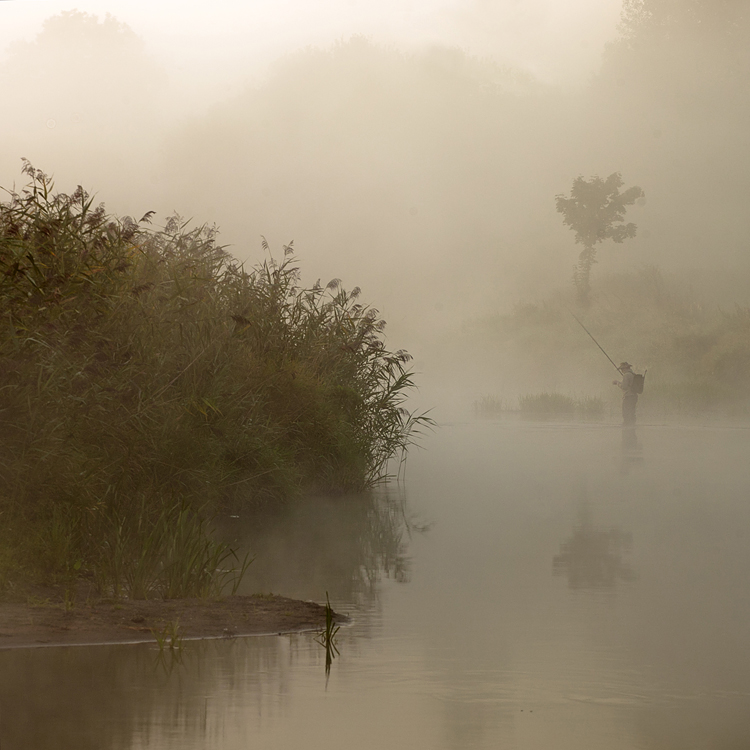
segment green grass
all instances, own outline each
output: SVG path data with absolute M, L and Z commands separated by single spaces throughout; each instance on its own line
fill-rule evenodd
M 413 385 L 407 352 L 387 348 L 378 311 L 359 302 L 359 289 L 345 291 L 338 280 L 305 288 L 291 245 L 284 248 L 282 261 L 274 260 L 264 240 L 266 260 L 248 269 L 220 247 L 214 227 L 189 228 L 176 216 L 161 229 L 150 228 L 150 214 L 138 221 L 110 216 L 80 187 L 71 195 L 56 193 L 49 177 L 25 163 L 30 185 L 0 205 L 0 427 L 4 436 L 0 446 L 0 584 L 7 589 L 25 576 L 66 585 L 81 575 L 92 577 L 104 591 L 136 596 L 214 595 L 232 583 L 231 573 L 223 579 L 215 571 L 246 565 L 233 559 L 231 550 L 211 542 L 210 518 L 221 509 L 281 502 L 306 490 L 357 491 L 388 475 L 390 458 L 402 456 L 429 419 L 406 411 L 406 398 Z
M 241 562 L 229 545 L 215 541 L 213 532 L 208 523 L 199 513 L 185 506 L 177 506 L 162 508 L 154 518 L 148 519 L 148 510 L 144 508 L 134 515 L 121 514 L 103 518 L 103 524 L 96 532 L 103 541 L 94 565 L 99 589 L 119 596 L 126 595 L 133 599 L 198 597 L 217 598 L 228 592 L 235 594 L 243 577 L 252 560 L 248 554 Z

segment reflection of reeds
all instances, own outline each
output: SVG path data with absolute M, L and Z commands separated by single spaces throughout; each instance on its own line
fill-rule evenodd
M 326 605 L 325 609 L 326 619 L 325 628 L 318 634 L 317 641 L 320 645 L 324 647 L 326 656 L 325 668 L 327 677 L 329 675 L 333 659 L 340 653 L 335 642 L 335 638 L 340 628 L 335 622 L 335 614 L 330 604 L 328 592 L 326 592 Z
M 369 608 L 374 605 L 381 589 L 378 583 L 383 577 L 406 583 L 410 578 L 409 540 L 412 535 L 427 531 L 429 524 L 421 523 L 410 513 L 402 488 L 393 483 L 358 495 L 335 496 L 310 496 L 285 505 L 283 509 L 273 508 L 237 519 L 218 519 L 220 538 L 228 540 L 238 538 L 243 539 L 243 549 L 253 550 L 257 560 L 249 567 L 242 590 L 246 592 L 286 590 L 290 588 L 303 598 L 309 598 L 319 589 L 321 580 L 330 581 L 329 592 L 335 600 L 356 601 Z

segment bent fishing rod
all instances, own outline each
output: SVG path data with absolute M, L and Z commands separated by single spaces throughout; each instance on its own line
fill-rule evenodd
M 583 329 L 612 364 L 621 376 L 622 374 L 620 369 L 609 356 L 606 352 L 596 340 L 590 332 L 572 311 L 568 310 L 570 313 Z

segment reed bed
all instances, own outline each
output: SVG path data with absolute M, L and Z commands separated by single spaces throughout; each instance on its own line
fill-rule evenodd
M 575 398 L 556 392 L 545 392 L 536 394 L 527 394 L 519 397 L 519 404 L 521 415 L 568 415 L 586 418 L 599 418 L 604 414 L 605 406 L 604 400 L 598 397 L 586 396 L 579 398 Z
M 346 292 L 337 280 L 304 288 L 291 244 L 280 261 L 270 258 L 248 270 L 218 245 L 215 227 L 190 228 L 178 217 L 171 217 L 163 229 L 152 229 L 150 213 L 139 220 L 112 217 L 80 187 L 71 196 L 55 192 L 51 179 L 25 162 L 30 185 L 0 205 L 0 424 L 4 437 L 0 449 L 0 587 L 9 588 L 25 577 L 60 583 L 87 574 L 104 590 L 130 596 L 214 595 L 233 583 L 222 572 L 231 550 L 211 542 L 210 516 L 222 508 L 277 502 L 308 489 L 342 491 L 360 490 L 387 476 L 389 459 L 403 454 L 430 419 L 406 411 L 405 400 L 413 384 L 407 352 L 387 349 L 378 311 L 359 302 L 359 288 Z
M 484 395 L 473 402 L 472 407 L 473 412 L 476 417 L 490 417 L 497 416 L 504 412 L 509 410 L 507 404 L 503 400 L 491 395 Z

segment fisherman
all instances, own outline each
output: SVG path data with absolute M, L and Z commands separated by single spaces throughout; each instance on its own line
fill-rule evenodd
M 634 426 L 636 419 L 636 406 L 638 399 L 638 394 L 635 388 L 634 382 L 635 378 L 631 365 L 627 362 L 621 362 L 618 368 L 622 375 L 622 381 L 614 380 L 613 384 L 618 386 L 623 392 L 622 404 L 623 426 Z

